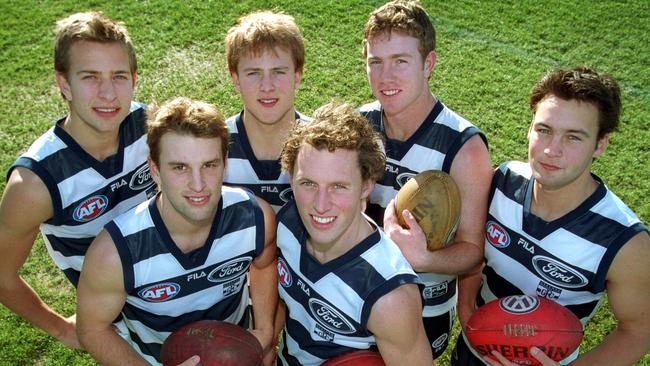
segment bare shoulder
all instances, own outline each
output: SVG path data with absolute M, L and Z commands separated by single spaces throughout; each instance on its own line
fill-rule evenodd
M 637 234 L 631 238 L 628 242 L 623 245 L 615 257 L 613 261 L 607 276 L 608 281 L 623 279 L 626 281 L 638 279 L 650 284 L 650 235 L 645 231 Z
M 25 231 L 32 231 L 38 228 L 41 223 L 51 218 L 53 214 L 52 199 L 46 185 L 33 171 L 20 167 L 16 167 L 11 173 L 4 191 L 0 207 L 0 225 L 3 225 L 3 229 L 9 226 L 13 232 L 15 230 L 17 235 L 21 234 Z
M 372 308 L 368 323 L 368 328 L 376 334 L 386 333 L 387 334 L 397 334 L 399 328 L 410 329 L 413 321 L 417 322 L 421 322 L 421 301 L 417 285 L 413 284 L 406 284 L 398 287 L 378 299 Z M 394 314 L 401 314 L 395 318 Z

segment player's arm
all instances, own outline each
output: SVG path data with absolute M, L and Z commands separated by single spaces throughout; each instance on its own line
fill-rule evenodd
M 459 187 L 461 199 L 461 213 L 459 225 L 453 243 L 442 249 L 432 252 L 426 250 L 426 237 L 412 215 L 407 210 L 403 216 L 410 229 L 404 229 L 398 223 L 395 209 L 394 200 L 389 203 L 385 211 L 384 220 L 384 230 L 391 239 L 396 242 L 411 265 L 417 272 L 433 272 L 443 274 L 457 274 L 470 272 L 479 265 L 483 257 L 484 226 L 487 215 L 489 190 L 493 173 L 487 148 L 479 136 L 475 135 L 467 141 L 459 151 L 452 164 L 450 174 Z
M 384 361 L 387 366 L 398 365 L 431 365 L 433 360 L 430 346 L 424 328 L 421 315 L 422 305 L 417 285 L 409 284 L 399 287 L 383 296 L 373 305 L 368 322 L 368 328 L 375 336 L 378 348 Z
M 126 300 L 126 293 L 124 288 L 122 267 L 118 252 L 110 235 L 104 229 L 93 242 L 87 252 L 78 286 L 77 305 L 77 330 L 80 341 L 88 352 L 103 365 L 149 365 L 126 341 L 122 339 L 114 329 L 112 323 L 120 313 Z
M 468 320 L 476 310 L 476 298 L 481 286 L 481 277 L 483 265 L 477 267 L 474 271 L 460 275 L 458 285 L 458 297 L 457 312 L 461 327 L 464 330 Z
M 650 304 L 650 237 L 646 231 L 636 235 L 621 248 L 612 263 L 607 275 L 607 292 L 609 304 L 618 323 L 616 328 L 613 332 L 606 336 L 602 343 L 577 359 L 572 365 L 632 365 L 650 350 L 650 318 L 649 314 Z
M 82 348 L 76 336 L 74 315 L 66 319 L 43 302 L 36 292 L 20 277 L 19 272 L 28 257 L 38 233 L 40 224 L 53 216 L 52 202 L 48 189 L 39 177 L 28 169 L 17 167 L 11 173 L 0 204 L 0 259 L 0 301 L 9 309 L 35 326 L 43 330 L 69 347 Z
M 273 342 L 275 313 L 278 301 L 277 278 L 277 263 L 276 230 L 275 213 L 269 204 L 265 201 L 258 198 L 258 201 L 264 213 L 265 229 L 265 245 L 262 254 L 254 260 L 250 269 L 250 287 L 254 318 L 254 326 L 253 333 L 261 343 L 265 353 L 269 351 L 275 343 Z

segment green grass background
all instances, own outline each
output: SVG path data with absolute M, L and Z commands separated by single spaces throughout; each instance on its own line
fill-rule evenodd
M 0 0 L 0 164 L 3 174 L 17 155 L 66 111 L 55 85 L 52 69 L 52 31 L 55 20 L 76 11 L 101 10 L 111 17 L 125 21 L 136 46 L 139 62 L 137 101 L 161 102 L 174 96 L 185 96 L 216 103 L 226 116 L 239 112 L 241 105 L 226 71 L 223 41 L 225 33 L 241 14 L 260 9 L 283 10 L 295 17 L 306 38 L 307 62 L 296 104 L 300 111 L 308 113 L 333 98 L 359 105 L 372 100 L 365 73 L 365 63 L 361 53 L 362 30 L 368 13 L 384 1 L 158 1 L 70 1 Z M 438 35 L 438 62 L 430 83 L 436 95 L 450 107 L 478 125 L 488 136 L 493 163 L 526 158 L 526 130 L 531 117 L 526 104 L 530 89 L 544 72 L 553 68 L 587 65 L 615 76 L 621 84 L 624 104 L 621 131 L 612 135 L 607 153 L 595 163 L 594 170 L 647 224 L 650 217 L 650 185 L 648 163 L 650 156 L 650 3 L 646 1 L 425 1 Z M 0 305 L 0 365 L 93 365 L 93 360 L 85 353 L 67 349 L 44 333 L 34 329 Z M 23 275 L 49 305 L 66 315 L 74 313 L 75 301 L 73 289 L 53 265 L 39 239 L 22 271 Z M 587 329 L 583 349 L 593 348 L 616 324 L 608 308 L 603 307 Z M 650 356 L 646 355 L 638 364 L 650 366 Z M 439 364 L 448 365 L 448 355 Z M 4 180 L 0 180 L 0 190 L 4 189 Z

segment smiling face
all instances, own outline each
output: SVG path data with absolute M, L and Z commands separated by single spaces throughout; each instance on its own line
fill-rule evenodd
M 62 93 L 68 101 L 70 107 L 69 118 L 66 122 L 67 127 L 83 133 L 117 133 L 120 125 L 129 112 L 135 84 L 135 76 L 131 73 L 128 53 L 124 47 L 118 43 L 104 43 L 80 41 L 71 44 L 69 57 L 70 61 L 70 67 L 67 76 L 57 72 L 56 79 Z
M 352 150 L 344 149 L 337 149 L 331 152 L 326 149 L 319 150 L 308 144 L 304 144 L 298 153 L 293 173 L 291 177 L 291 183 L 299 214 L 309 234 L 308 244 L 317 251 L 323 253 L 328 252 L 335 257 L 344 253 L 366 236 L 364 230 L 368 224 L 362 214 L 362 204 L 374 186 L 370 180 L 363 182 L 358 165 L 357 152 Z
M 606 149 L 608 142 L 608 136 L 598 139 L 598 109 L 591 103 L 580 102 L 576 100 L 564 100 L 551 94 L 543 99 L 538 105 L 528 134 L 529 142 L 529 162 L 537 183 L 545 189 L 575 189 L 578 193 L 591 178 L 590 172 L 593 159 L 599 157 Z
M 370 85 L 374 96 L 379 100 L 387 117 L 412 114 L 424 109 L 427 114 L 431 107 L 427 105 L 431 99 L 431 94 L 428 87 L 428 79 L 435 63 L 435 52 L 431 52 L 423 59 L 418 49 L 418 38 L 394 32 L 374 37 L 368 41 L 367 50 L 367 72 Z
M 300 83 L 301 77 L 301 72 L 296 70 L 293 59 L 290 53 L 280 48 L 274 48 L 275 52 L 265 51 L 260 55 L 245 55 L 240 58 L 236 73 L 230 73 L 236 89 L 241 95 L 244 105 L 244 120 L 249 123 L 275 124 L 282 121 L 294 121 L 294 106 L 295 92 Z
M 180 134 L 173 132 L 169 132 L 161 137 L 160 145 L 159 164 L 157 165 L 150 159 L 149 163 L 151 168 L 152 176 L 162 193 L 160 199 L 161 214 L 166 223 L 171 226 L 190 225 L 201 227 L 210 226 L 216 213 L 221 194 L 222 183 L 225 165 L 221 147 L 221 138 L 198 138 L 188 134 Z

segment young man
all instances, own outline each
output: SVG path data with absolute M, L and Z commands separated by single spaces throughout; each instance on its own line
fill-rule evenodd
M 40 228 L 48 252 L 73 285 L 77 284 L 85 253 L 90 243 L 108 221 L 144 200 L 156 191 L 146 163 L 148 152 L 146 143 L 144 105 L 132 102 L 137 68 L 135 52 L 127 31 L 122 24 L 114 21 L 98 12 L 74 14 L 57 22 L 54 58 L 56 81 L 70 112 L 38 139 L 31 146 L 9 169 L 7 183 L 0 207 L 0 291 L 0 301 L 17 314 L 70 347 L 81 348 L 75 333 L 75 315 L 66 318 L 49 307 L 20 276 L 19 272 L 30 252 Z
M 294 109 L 295 90 L 300 84 L 305 58 L 305 52 L 302 36 L 292 16 L 264 11 L 249 14 L 239 19 L 238 23 L 229 30 L 225 40 L 227 62 L 234 86 L 241 96 L 244 106 L 244 111 L 227 119 L 232 143 L 228 158 L 228 167 L 223 184 L 245 187 L 252 190 L 254 194 L 270 203 L 276 212 L 291 198 L 291 193 L 288 176 L 281 171 L 279 159 L 282 148 L 282 144 L 296 120 L 307 119 Z
M 318 365 L 329 358 L 360 349 L 378 349 L 387 365 L 431 365 L 431 353 L 421 319 L 422 306 L 417 286 L 418 279 L 399 249 L 363 212 L 363 208 L 377 178 L 382 176 L 385 159 L 379 144 L 379 136 L 368 122 L 348 105 L 329 104 L 317 111 L 313 122 L 297 125 L 285 145 L 282 155 L 282 167 L 290 176 L 295 199 L 286 205 L 278 214 L 278 267 L 280 296 L 286 306 L 286 327 L 278 358 L 281 365 Z
M 179 97 L 164 105 L 148 119 L 149 166 L 160 191 L 157 196 L 139 205 L 110 222 L 89 248 L 78 288 L 78 336 L 85 348 L 102 364 L 131 365 L 158 364 L 161 344 L 171 332 L 186 324 L 203 319 L 215 319 L 242 325 L 248 300 L 248 289 L 245 285 L 249 272 L 255 327 L 252 331 L 265 349 L 270 348 L 273 336 L 273 320 L 277 303 L 276 253 L 274 212 L 266 202 L 258 203 L 252 194 L 241 189 L 222 187 L 228 146 L 228 130 L 223 118 L 212 105 Z M 121 313 L 130 334 L 125 342 L 112 328 L 111 321 Z
M 611 132 L 617 128 L 621 109 L 620 93 L 616 80 L 587 68 L 578 68 L 570 70 L 556 70 L 544 76 L 533 89 L 530 104 L 533 117 L 529 130 L 528 162 L 507 162 L 498 167 L 492 183 L 485 241 L 485 266 L 480 274 L 465 278 L 461 291 L 459 308 L 465 308 L 460 317 L 463 327 L 476 307 L 494 299 L 512 295 L 526 294 L 549 298 L 565 306 L 579 317 L 584 326 L 596 312 L 606 293 L 619 325 L 600 345 L 576 359 L 578 350 L 559 364 L 584 365 L 631 365 L 650 350 L 650 318 L 646 315 L 650 305 L 650 239 L 647 229 L 634 214 L 591 170 L 592 162 L 605 152 Z M 479 357 L 473 355 L 461 336 L 453 360 L 455 365 L 483 365 Z M 511 365 L 501 355 L 493 354 L 489 363 Z M 557 365 L 539 351 L 536 357 L 545 365 Z
M 426 285 L 421 294 L 424 303 L 423 316 L 428 337 L 436 359 L 446 349 L 450 337 L 457 295 L 457 275 L 473 269 L 482 259 L 483 225 L 487 208 L 487 194 L 492 173 L 485 137 L 477 128 L 442 104 L 429 90 L 428 81 L 436 62 L 435 43 L 435 31 L 426 12 L 419 3 L 411 1 L 392 1 L 371 13 L 365 28 L 364 53 L 367 59 L 368 79 L 376 102 L 363 106 L 360 110 L 386 138 L 387 163 L 384 176 L 377 183 L 369 199 L 367 213 L 378 222 L 382 222 L 387 235 L 398 244 L 402 252 Z M 397 222 L 393 199 L 403 184 L 411 177 L 423 170 L 441 170 L 451 175 L 459 187 L 462 200 L 460 223 L 453 243 L 447 247 L 434 252 L 427 251 L 424 234 L 408 211 L 403 212 L 409 229 L 402 228 Z

